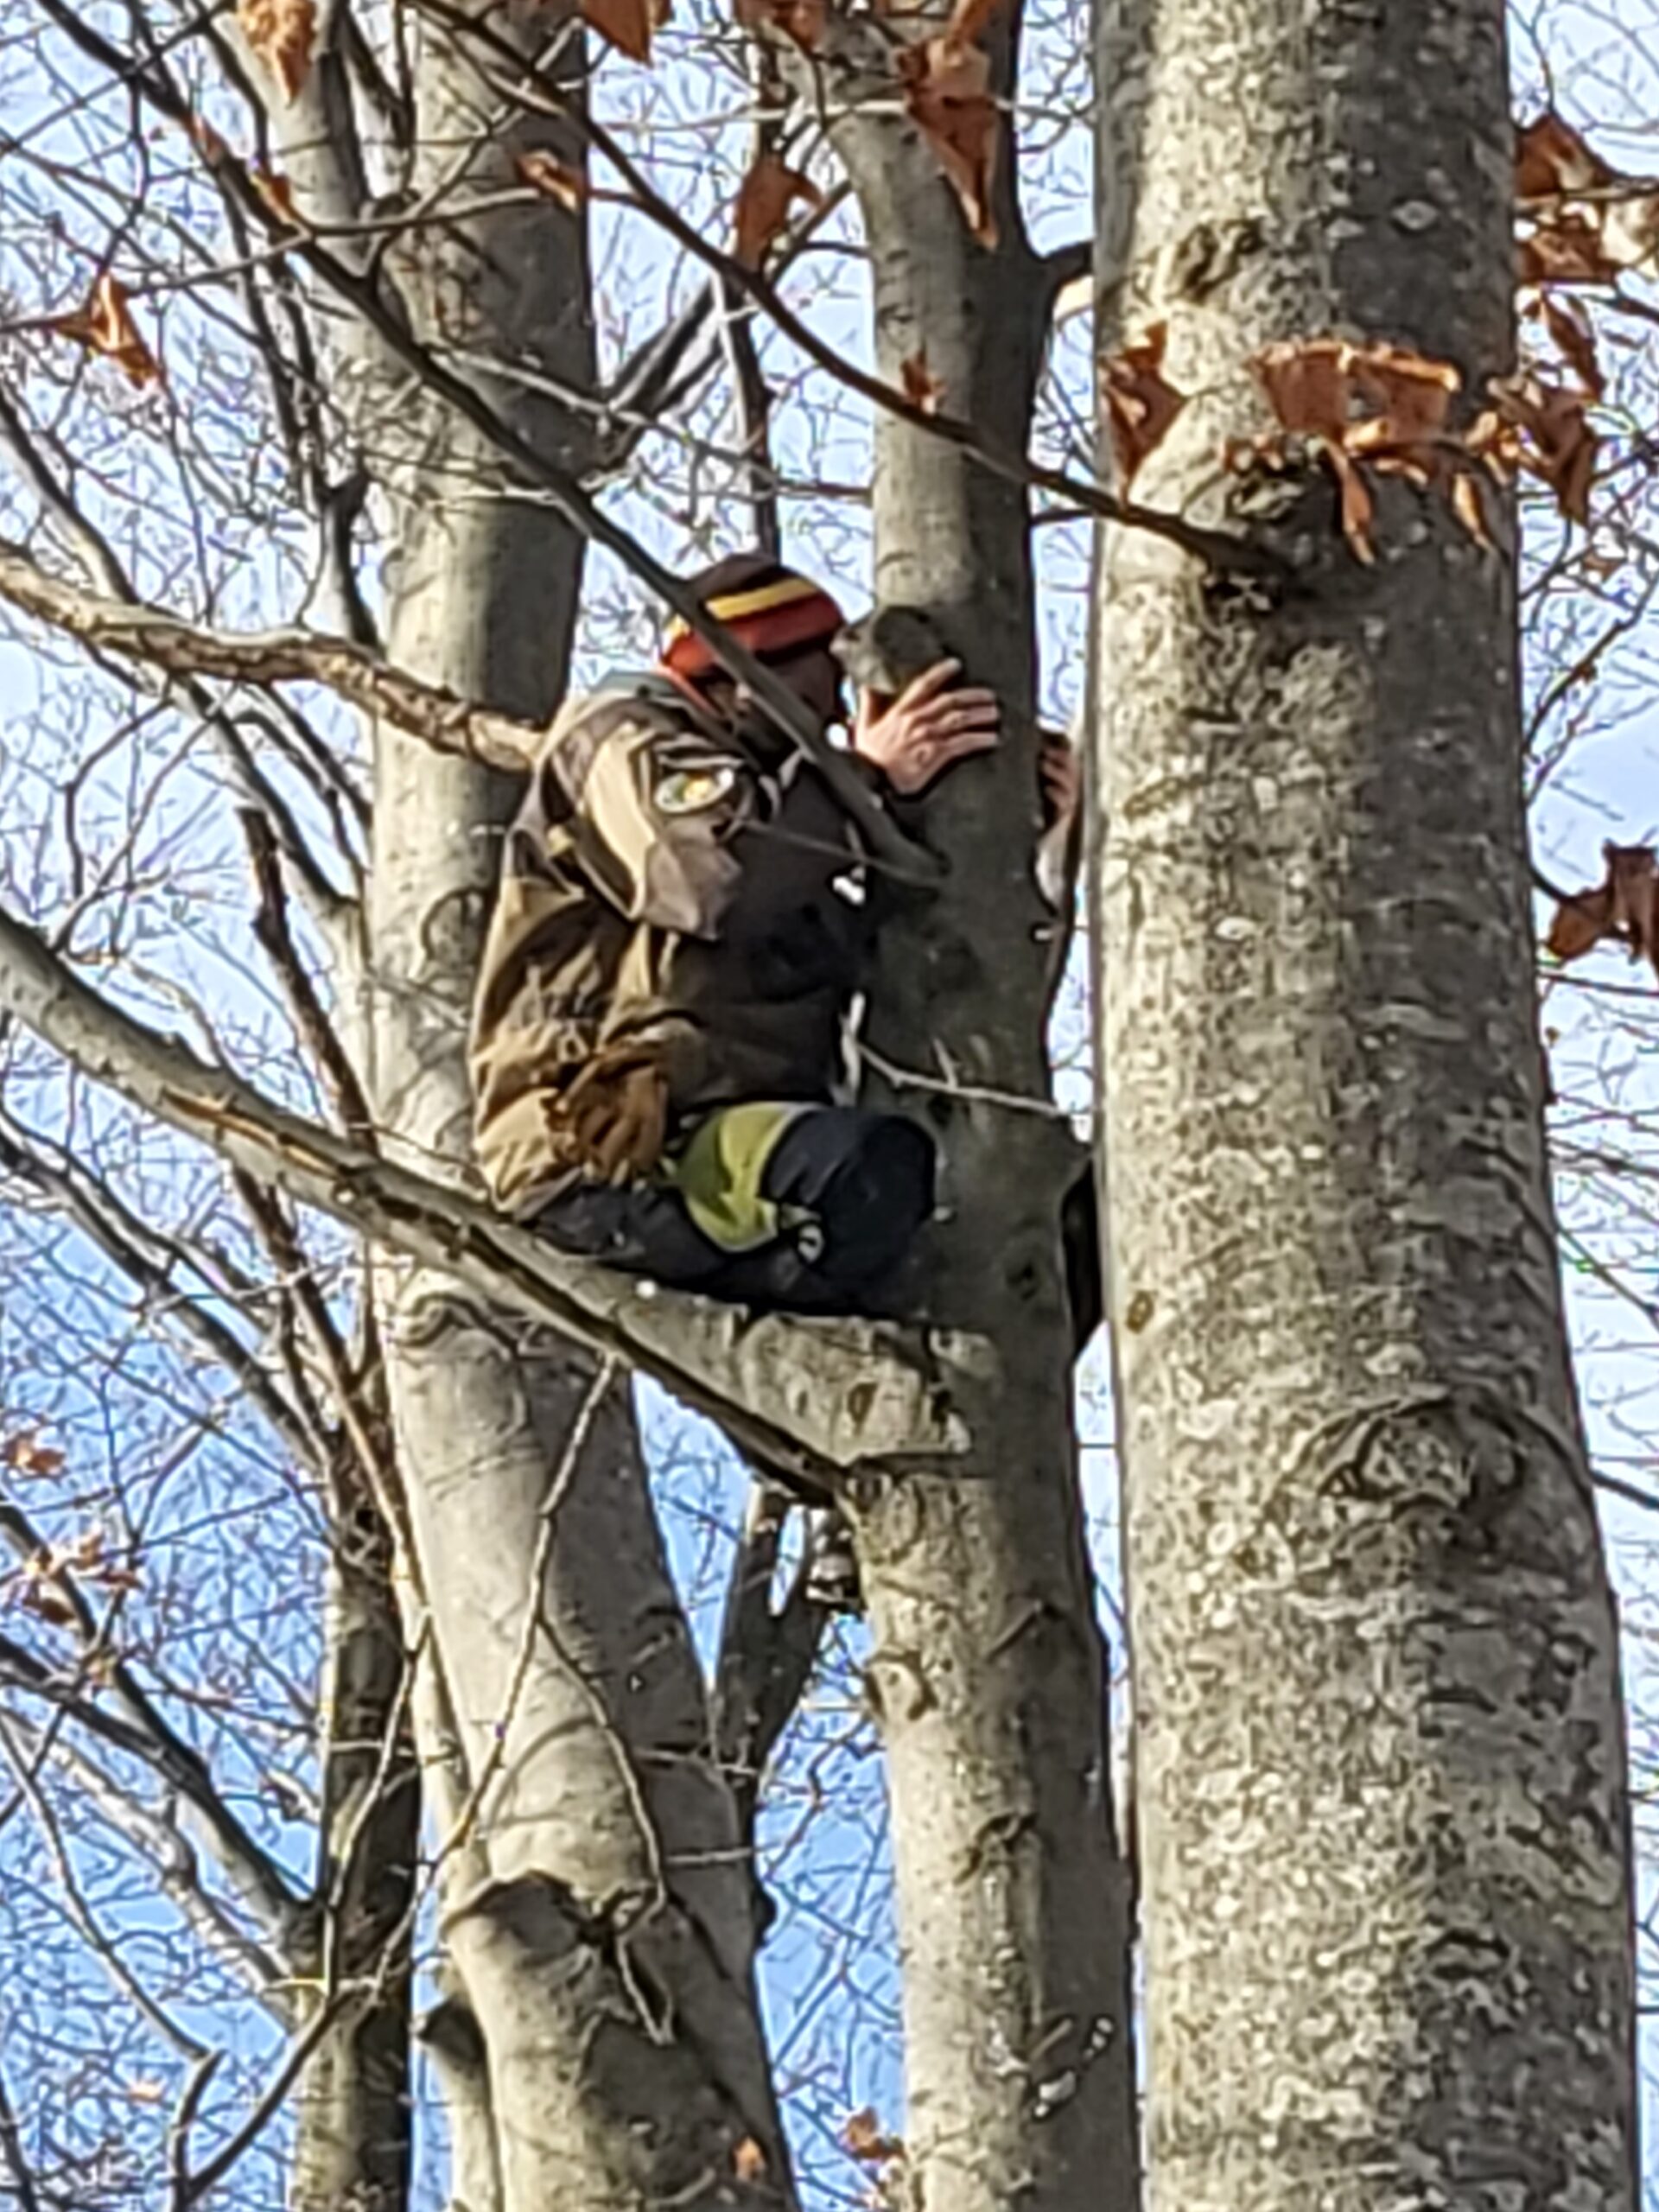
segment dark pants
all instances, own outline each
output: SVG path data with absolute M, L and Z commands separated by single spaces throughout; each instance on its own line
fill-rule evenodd
M 677 1287 L 755 1307 L 805 1312 L 849 1312 L 896 1264 L 933 1210 L 937 1153 L 926 1132 L 901 1117 L 851 1109 L 822 1108 L 805 1110 L 785 1128 L 766 1165 L 761 1189 L 787 1216 L 791 1225 L 765 1245 L 739 1253 L 723 1249 L 702 1233 L 672 1185 L 578 1184 L 527 1216 L 524 1224 L 564 1251 Z

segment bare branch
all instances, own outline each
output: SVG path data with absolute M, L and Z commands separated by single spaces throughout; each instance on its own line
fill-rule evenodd
M 450 691 L 390 667 L 371 650 L 346 639 L 296 628 L 233 634 L 194 625 L 151 607 L 87 590 L 51 575 L 15 543 L 0 540 L 0 596 L 25 613 L 96 648 L 180 676 L 208 677 L 259 686 L 301 681 L 323 685 L 365 714 L 379 716 L 442 751 L 523 774 L 541 733 L 533 727 L 464 702 Z
M 707 1300 L 668 1294 L 563 1254 L 466 1196 L 395 1165 L 275 1105 L 254 1088 L 150 1030 L 87 988 L 37 932 L 0 909 L 0 1002 L 84 1071 L 162 1120 L 205 1141 L 235 1166 L 448 1276 L 472 1293 L 652 1375 L 688 1405 L 712 1414 L 752 1453 L 817 1490 L 854 1471 L 948 1460 L 969 1447 L 969 1436 L 942 1379 L 945 1336 L 928 1329 L 865 1320 L 760 1318 Z M 953 1369 L 995 1362 L 989 1343 L 952 1334 L 948 1342 Z
M 305 1909 L 276 1863 L 264 1852 L 224 1802 L 200 1754 L 171 1727 L 114 1646 L 105 1622 L 100 1621 L 72 1571 L 66 1567 L 54 1577 L 54 1586 L 72 1607 L 77 1635 L 89 1662 L 96 1658 L 105 1699 L 117 1707 L 141 1745 L 136 1747 L 162 1780 L 188 1802 L 200 1821 L 204 1838 L 244 1902 L 271 1934 L 285 1945 L 293 1939 Z M 0 1532 L 23 1558 L 48 1549 L 42 1534 L 14 1500 L 0 1501 Z
M 0 2160 L 3 2160 L 19 2212 L 41 2212 L 41 2198 L 22 2147 L 20 2127 L 3 2078 L 0 2076 Z

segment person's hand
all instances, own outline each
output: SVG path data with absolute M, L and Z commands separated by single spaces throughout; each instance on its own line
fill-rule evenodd
M 600 1047 L 567 1089 L 548 1102 L 545 1116 L 560 1166 L 576 1167 L 589 1179 L 617 1185 L 649 1175 L 661 1160 L 667 1133 L 669 1092 L 667 1068 L 662 1046 L 653 1039 L 621 1039 Z
M 853 750 L 880 769 L 895 791 L 905 798 L 919 794 L 941 771 L 957 760 L 992 748 L 997 741 L 1001 712 L 994 692 L 976 686 L 953 687 L 963 664 L 947 658 L 917 677 L 892 702 L 880 704 L 868 690 L 861 694 L 852 738 Z
M 1068 832 L 1079 804 L 1082 789 L 1081 765 L 1075 747 L 1064 733 L 1048 728 L 1039 730 L 1039 779 L 1044 805 L 1045 828 Z

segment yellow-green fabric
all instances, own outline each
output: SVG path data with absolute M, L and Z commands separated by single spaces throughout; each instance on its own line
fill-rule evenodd
M 733 1252 L 747 1252 L 773 1240 L 785 1225 L 777 1204 L 763 1194 L 765 1170 L 785 1130 L 809 1108 L 804 1105 L 753 1101 L 719 1109 L 704 1118 L 666 1171 L 696 1227 L 716 1245 Z

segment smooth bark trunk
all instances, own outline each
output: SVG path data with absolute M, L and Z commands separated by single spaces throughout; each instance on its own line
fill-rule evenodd
M 1109 1233 L 1132 1609 L 1152 2204 L 1190 2212 L 1628 2207 L 1634 2200 L 1630 1883 L 1615 1627 L 1566 1351 L 1544 1138 L 1522 789 L 1514 564 L 1471 541 L 1439 494 L 1382 486 L 1372 569 L 1348 551 L 1318 461 L 1276 480 L 1222 473 L 1220 445 L 1271 427 L 1245 365 L 1262 345 L 1337 332 L 1452 359 L 1472 395 L 1511 359 L 1511 146 L 1500 1 L 1099 0 L 1102 348 L 1109 353 L 1166 318 L 1172 382 L 1195 397 L 1135 483 L 1137 499 L 1248 534 L 1286 563 L 1282 582 L 1230 587 L 1141 536 L 1113 537 L 1100 600 L 1098 959 Z
M 1106 1745 L 1106 1681 L 1079 1506 L 1071 1398 L 1071 1338 L 1059 1261 L 1058 1205 L 1077 1150 L 1058 1119 L 1046 1116 L 1045 975 L 1051 925 L 1032 871 L 1039 825 L 1034 715 L 1034 610 L 1026 496 L 959 450 L 878 413 L 873 480 L 877 606 L 918 608 L 974 682 L 995 687 L 1006 716 L 1000 753 L 953 770 L 926 802 L 925 837 L 950 860 L 948 881 L 885 935 L 868 1033 L 884 1061 L 926 1078 L 889 1093 L 939 1139 L 949 1216 L 912 1286 L 924 1312 L 983 1332 L 995 1355 L 982 1372 L 941 1340 L 942 1371 L 974 1443 L 943 1477 L 909 1471 L 855 1485 L 849 1503 L 874 1638 L 871 1668 L 887 1758 L 904 1980 L 908 2162 L 918 2202 L 949 2212 L 1117 2212 L 1135 2201 L 1135 2119 L 1128 2015 L 1128 1889 L 1114 1834 Z M 975 244 L 936 160 L 887 100 L 842 122 L 836 138 L 860 197 L 873 261 L 876 367 L 895 386 L 922 356 L 947 408 L 1018 448 L 1031 422 L 1046 315 L 1046 273 L 1027 245 L 1005 172 L 996 194 L 1002 244 L 993 251 Z M 1013 11 L 1004 9 L 990 35 L 1001 84 L 1012 82 Z M 979 1089 L 1025 1099 L 1034 1112 L 968 1096 Z

